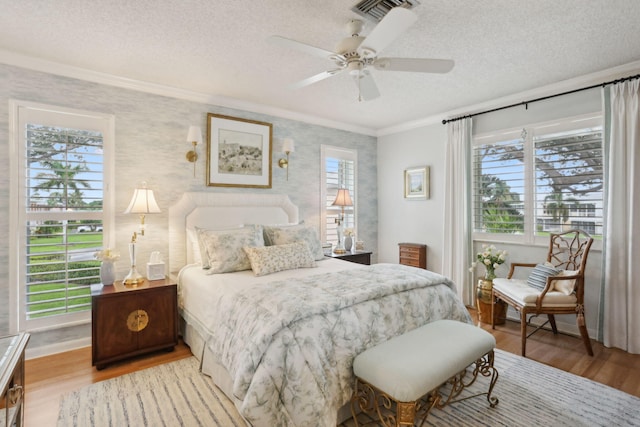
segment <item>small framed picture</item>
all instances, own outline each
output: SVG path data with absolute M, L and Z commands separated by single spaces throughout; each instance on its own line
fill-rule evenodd
M 207 116 L 207 175 L 206 182 L 207 186 L 271 188 L 272 124 L 210 113 Z
M 406 199 L 419 200 L 424 200 L 429 198 L 429 167 L 428 166 L 413 168 L 404 170 L 404 186 L 405 192 L 404 196 Z

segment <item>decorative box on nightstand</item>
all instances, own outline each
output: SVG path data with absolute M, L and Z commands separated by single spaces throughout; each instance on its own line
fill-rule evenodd
M 166 279 L 147 281 L 135 287 L 129 287 L 118 281 L 111 286 L 104 286 L 92 288 L 92 364 L 100 370 L 110 363 L 134 356 L 163 349 L 171 351 L 178 342 L 177 286 L 174 280 Z

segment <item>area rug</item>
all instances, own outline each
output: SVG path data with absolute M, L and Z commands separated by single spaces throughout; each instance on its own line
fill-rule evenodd
M 430 413 L 427 425 L 443 426 L 640 426 L 640 399 L 612 388 L 516 355 L 496 350 L 495 364 L 500 374 L 493 394 L 499 398 L 499 404 L 493 409 L 489 407 L 485 397 L 473 398 Z M 65 396 L 61 399 L 58 427 L 79 426 L 199 426 L 226 427 L 246 425 L 233 405 L 212 382 L 210 378 L 199 373 L 197 360 L 192 357 L 90 385 Z M 487 380 L 477 380 L 468 393 L 486 391 Z M 355 425 L 350 419 L 339 427 L 350 427 Z

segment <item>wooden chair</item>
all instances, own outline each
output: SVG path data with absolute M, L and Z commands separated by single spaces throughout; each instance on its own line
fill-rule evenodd
M 495 329 L 493 310 L 498 299 L 503 301 L 520 313 L 521 323 L 521 355 L 526 356 L 526 339 L 547 324 L 551 325 L 553 333 L 557 335 L 557 329 L 555 319 L 555 314 L 576 314 L 578 327 L 588 354 L 594 356 L 584 317 L 584 275 L 588 255 L 593 239 L 587 232 L 575 229 L 565 232 L 551 235 L 546 262 L 543 267 L 535 263 L 512 263 L 507 278 L 497 278 L 493 280 L 492 295 L 492 328 Z M 527 327 L 531 319 L 545 313 L 549 319 L 527 335 Z M 512 279 L 516 267 L 528 267 L 532 273 L 527 280 Z M 539 288 L 535 288 L 535 282 L 539 284 Z

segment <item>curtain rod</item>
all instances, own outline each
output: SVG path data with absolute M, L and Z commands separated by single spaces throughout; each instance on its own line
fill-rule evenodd
M 441 120 L 443 125 L 452 122 L 484 114 L 498 111 L 523 105 L 528 109 L 528 104 L 552 98 L 574 93 L 599 87 L 604 87 L 608 85 L 620 83 L 626 81 L 640 78 L 640 73 L 635 75 L 626 77 L 585 87 L 564 92 L 534 99 L 496 108 L 475 113 L 448 119 Z

